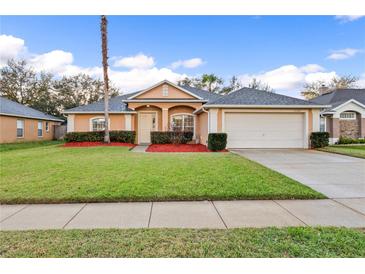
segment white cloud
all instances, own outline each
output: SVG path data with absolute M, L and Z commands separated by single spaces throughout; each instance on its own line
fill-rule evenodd
M 303 66 L 299 67 L 294 65 L 285 65 L 275 69 L 255 74 L 245 74 L 238 76 L 243 85 L 247 86 L 250 81 L 255 78 L 263 82 L 268 84 L 279 93 L 297 97 L 301 96 L 300 95 L 300 91 L 304 84 L 312 82 L 318 80 L 322 80 L 327 82 L 337 75 L 335 71 L 326 72 L 324 68 L 319 65 L 315 64 L 310 64 Z
M 342 23 L 345 23 L 354 21 L 359 19 L 365 16 L 363 15 L 342 15 L 340 16 L 336 16 L 334 17 Z
M 347 48 L 343 49 L 337 50 L 332 51 L 332 52 L 327 58 L 327 59 L 336 60 L 342 60 L 350 58 L 354 56 L 358 53 L 362 51 L 361 50 L 352 48 Z
M 356 85 L 360 88 L 365 88 L 365 72 L 363 73 L 362 73 L 359 79 L 356 84 L 358 84 Z
M 45 71 L 57 74 L 65 72 L 66 69 L 67 71 L 67 66 L 70 66 L 73 62 L 73 57 L 72 53 L 63 51 L 61 50 L 54 50 L 44 54 L 37 55 L 29 59 L 29 65 L 33 67 L 37 71 Z
M 154 58 L 150 56 L 147 56 L 142 53 L 140 53 L 134 56 L 125 57 L 118 59 L 114 62 L 114 66 L 116 67 L 120 67 L 144 69 L 153 67 L 155 65 Z
M 180 60 L 175 62 L 171 64 L 171 67 L 174 69 L 181 67 L 188 68 L 195 68 L 205 63 L 204 62 L 201 58 L 191 58 L 193 59 L 184 60 Z
M 7 61 L 10 59 L 19 57 L 20 55 L 25 53 L 26 49 L 24 40 L 10 35 L 0 35 L 0 67 L 6 65 Z

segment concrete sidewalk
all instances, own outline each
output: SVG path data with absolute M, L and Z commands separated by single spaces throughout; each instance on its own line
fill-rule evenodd
M 80 229 L 103 228 L 216 228 L 221 229 L 241 227 L 266 227 L 273 226 L 277 227 L 294 226 L 330 226 L 365 227 L 365 198 L 351 199 L 303 200 L 272 200 L 212 201 L 172 202 L 150 202 L 116 203 L 62 204 L 18 205 L 0 205 L 0 230 L 55 229 Z

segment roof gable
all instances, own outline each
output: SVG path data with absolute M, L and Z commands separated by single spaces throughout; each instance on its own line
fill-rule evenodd
M 166 80 L 163 81 L 156 84 L 129 97 L 128 100 L 137 99 L 195 99 L 202 100 L 203 98 L 180 86 L 174 84 Z M 163 94 L 163 87 L 167 87 L 168 91 L 167 96 Z

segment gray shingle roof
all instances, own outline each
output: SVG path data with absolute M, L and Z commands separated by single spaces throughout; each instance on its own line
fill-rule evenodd
M 134 111 L 127 107 L 127 104 L 122 100 L 126 100 L 126 99 L 134 94 L 138 93 L 139 92 L 136 92 L 132 93 L 126 94 L 119 96 L 117 96 L 110 98 L 109 103 L 109 111 L 112 112 L 123 112 Z M 64 113 L 83 112 L 103 112 L 104 110 L 104 100 L 102 100 L 86 105 L 80 106 L 73 108 L 65 110 Z
M 318 104 L 304 100 L 283 95 L 265 91 L 248 88 L 242 88 L 242 89 L 232 92 L 208 104 L 211 105 L 269 105 L 309 105 L 307 106 L 314 105 L 318 105 Z
M 7 115 L 19 117 L 32 118 L 44 120 L 62 121 L 64 121 L 56 117 L 46 114 L 35 109 L 29 107 L 10 100 L 4 97 L 0 97 L 0 113 L 4 115 Z
M 188 86 L 181 86 L 182 88 L 187 90 L 192 93 L 208 101 L 208 103 L 209 103 L 222 97 L 223 96 L 212 92 L 211 92 L 204 90 L 203 90 Z
M 331 105 L 331 109 L 332 109 L 352 99 L 353 99 L 363 104 L 365 104 L 365 89 L 338 89 L 333 91 L 317 97 L 309 101 L 320 104 Z

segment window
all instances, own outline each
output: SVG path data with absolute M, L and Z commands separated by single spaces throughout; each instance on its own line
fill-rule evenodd
M 324 132 L 326 131 L 326 127 L 325 122 L 326 124 L 326 118 L 324 117 L 320 117 L 320 132 Z
M 347 120 L 352 120 L 356 119 L 356 115 L 355 112 L 344 112 L 340 113 L 340 119 Z
M 193 132 L 194 130 L 194 118 L 192 115 L 182 114 L 178 114 L 180 115 L 176 115 L 172 116 L 172 118 L 171 127 L 173 131 L 186 131 Z
M 92 131 L 101 131 L 105 130 L 105 119 L 103 118 L 96 118 L 92 120 Z
M 16 135 L 17 133 L 17 138 L 23 138 L 24 136 L 24 120 L 17 120 L 17 130 Z
M 42 137 L 43 135 L 43 122 L 42 121 L 38 121 L 38 127 L 37 134 L 38 132 L 38 137 Z
M 49 132 L 49 122 L 46 122 L 45 124 L 46 132 Z
M 168 85 L 163 85 L 162 90 L 163 97 L 164 96 L 168 96 Z

